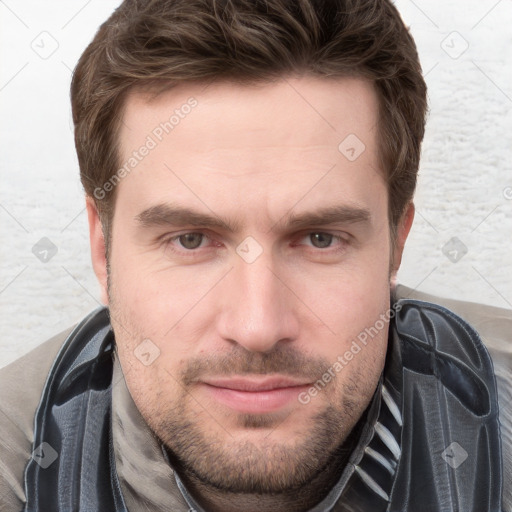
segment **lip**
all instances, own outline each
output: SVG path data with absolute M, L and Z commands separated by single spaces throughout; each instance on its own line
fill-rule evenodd
M 310 382 L 301 381 L 287 377 L 280 376 L 266 377 L 242 377 L 205 379 L 201 383 L 204 389 L 214 400 L 227 407 L 240 413 L 257 414 L 264 414 L 279 411 L 294 401 L 298 402 L 298 395 L 310 386 Z

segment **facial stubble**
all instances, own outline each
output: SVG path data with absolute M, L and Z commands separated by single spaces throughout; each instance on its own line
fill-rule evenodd
M 344 442 L 368 405 L 374 392 L 364 385 L 365 379 L 350 373 L 342 378 L 338 375 L 308 404 L 296 405 L 290 413 L 250 414 L 219 414 L 219 408 L 195 398 L 198 382 L 207 374 L 227 376 L 232 375 L 277 374 L 308 378 L 315 383 L 329 368 L 328 361 L 313 359 L 287 347 L 278 346 L 270 353 L 250 353 L 238 345 L 230 354 L 219 357 L 206 356 L 189 360 L 179 376 L 172 376 L 161 366 L 159 375 L 169 378 L 179 391 L 174 398 L 161 384 L 160 380 L 153 381 L 153 391 L 148 393 L 149 388 L 133 398 L 145 420 L 168 454 L 171 461 L 179 473 L 205 486 L 227 494 L 290 494 L 304 489 L 338 459 Z M 139 331 L 120 310 L 109 285 L 110 305 L 112 316 L 123 321 L 132 334 Z M 285 442 L 279 440 L 280 429 L 298 421 L 300 414 L 306 415 L 307 421 L 287 433 Z M 121 328 L 125 336 L 128 330 Z

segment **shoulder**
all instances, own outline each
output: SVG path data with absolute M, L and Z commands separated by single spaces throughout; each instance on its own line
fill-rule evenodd
M 43 343 L 27 354 L 0 370 L 0 451 L 2 455 L 0 463 L 0 498 L 1 510 L 5 505 L 9 510 L 19 509 L 24 501 L 23 478 L 24 469 L 32 450 L 34 417 L 48 373 L 61 347 L 73 328 L 70 328 Z
M 435 296 L 421 292 L 399 285 L 396 289 L 396 299 L 406 298 L 438 304 L 449 310 L 469 324 L 478 334 L 490 355 L 495 376 L 498 394 L 499 416 L 503 456 L 503 480 L 504 484 L 503 495 L 503 507 L 512 510 L 512 310 L 481 304 Z
M 494 353 L 506 353 L 512 356 L 512 310 L 485 305 L 466 301 L 447 298 L 424 293 L 409 288 L 399 284 L 396 288 L 396 297 L 399 299 L 405 298 L 418 300 L 432 303 L 440 305 L 450 310 L 470 324 L 479 334 L 487 348 L 490 350 L 492 357 Z

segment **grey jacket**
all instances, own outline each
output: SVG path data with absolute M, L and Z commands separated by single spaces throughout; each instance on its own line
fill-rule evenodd
M 190 504 L 185 501 L 186 492 L 178 488 L 180 481 L 175 476 L 155 440 L 131 399 L 119 364 L 115 360 L 114 365 L 112 400 L 112 428 L 116 467 L 126 505 L 129 510 L 165 510 L 188 511 Z M 54 338 L 0 372 L 0 426 L 2 433 L 0 445 L 2 455 L 0 469 L 0 510 L 21 510 L 25 499 L 23 477 L 25 467 L 32 453 L 34 415 L 48 371 L 69 331 Z M 504 463 L 505 487 L 503 493 L 503 506 L 506 511 L 512 510 L 510 495 L 511 458 L 510 453 L 511 428 L 510 417 L 510 397 L 511 353 L 510 342 L 504 341 L 511 331 L 512 317 L 508 311 L 461 303 L 452 303 L 447 305 L 476 324 L 494 358 L 500 396 Z M 402 288 L 398 290 L 403 296 L 412 292 Z

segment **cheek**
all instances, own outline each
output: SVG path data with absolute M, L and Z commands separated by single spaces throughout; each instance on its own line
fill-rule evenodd
M 388 269 L 389 257 L 386 251 L 376 257 L 372 255 L 362 255 L 352 264 L 340 267 L 339 271 L 323 275 L 305 277 L 300 293 L 302 300 L 315 315 L 303 308 L 304 313 L 301 317 L 304 340 L 316 340 L 314 350 L 332 364 L 337 361 L 340 355 L 343 359 L 343 372 L 346 378 L 353 374 L 357 378 L 357 371 L 372 378 L 380 373 L 386 352 L 388 332 L 387 314 L 390 304 L 390 289 Z M 387 250 L 388 245 L 383 244 L 383 252 Z
M 172 310 L 177 307 L 179 303 L 175 298 L 179 291 L 179 283 L 173 283 L 165 273 L 156 273 L 144 266 L 144 259 L 134 255 L 126 254 L 121 257 L 112 254 L 111 276 L 112 294 L 116 308 L 120 310 L 126 321 L 135 326 L 146 337 L 161 336 L 166 324 L 172 320 Z
M 218 277 L 201 273 L 174 269 L 158 272 L 147 269 L 135 258 L 123 258 L 113 267 L 112 278 L 112 302 L 111 309 L 114 315 L 113 322 L 120 356 L 129 367 L 139 369 L 141 362 L 136 358 L 140 351 L 139 345 L 149 339 L 158 349 L 148 349 L 158 351 L 158 357 L 150 367 L 150 371 L 142 367 L 134 378 L 142 383 L 153 383 L 157 391 L 159 382 L 169 388 L 175 382 L 172 377 L 178 375 L 186 360 L 202 349 L 198 343 L 204 335 L 204 330 L 210 328 L 215 311 L 210 302 L 204 298 Z M 141 387 L 140 394 L 145 393 Z
M 315 275 L 302 274 L 302 285 L 297 279 L 297 288 L 304 303 L 310 307 L 312 311 L 317 312 L 325 327 L 344 338 L 348 335 L 355 335 L 358 331 L 373 324 L 378 316 L 388 310 L 390 297 L 390 285 L 388 269 L 389 259 L 386 252 L 384 257 L 378 258 L 373 262 L 364 261 L 363 257 L 359 258 L 357 262 L 344 266 L 340 266 L 338 270 Z

